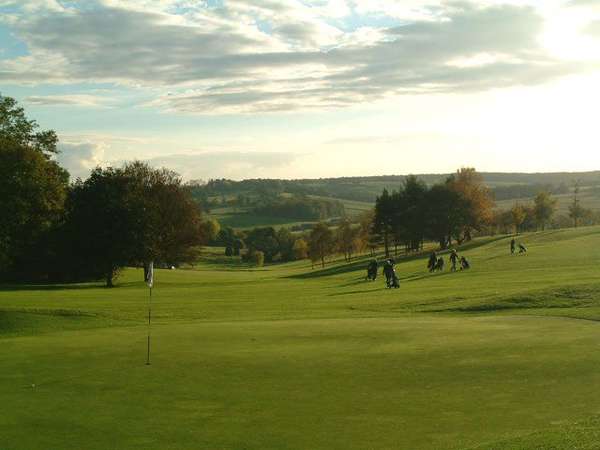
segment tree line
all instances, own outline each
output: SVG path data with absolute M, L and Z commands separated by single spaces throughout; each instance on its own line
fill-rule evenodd
M 121 167 L 96 168 L 85 181 L 78 180 L 70 184 L 68 172 L 55 161 L 58 139 L 54 131 L 42 131 L 36 122 L 27 118 L 23 109 L 13 98 L 0 96 L 0 196 L 3 212 L 0 216 L 0 280 L 38 282 L 103 280 L 112 287 L 115 276 L 122 267 L 147 264 L 151 262 L 173 265 L 197 259 L 198 246 L 204 241 L 205 228 L 199 207 L 176 173 L 165 169 L 154 169 L 141 162 L 128 163 Z
M 430 187 L 413 175 L 406 179 L 399 190 L 389 193 L 385 188 L 381 195 L 377 197 L 373 224 L 374 230 L 382 239 L 386 256 L 390 255 L 390 247 L 404 246 L 407 251 L 417 251 L 423 248 L 423 243 L 427 240 L 438 242 L 442 249 L 446 249 L 455 241 L 460 244 L 466 240 L 472 239 L 473 233 L 481 231 L 492 215 L 494 202 L 489 188 L 484 185 L 482 177 L 473 169 L 465 168 L 450 176 L 442 183 L 437 183 Z
M 249 230 L 235 230 L 230 227 L 221 228 L 218 222 L 214 218 L 204 223 L 211 229 L 206 231 L 208 238 L 208 245 L 220 247 L 224 247 L 224 256 L 239 257 L 245 261 L 256 264 L 286 262 L 307 259 L 311 259 L 313 264 L 320 263 L 323 267 L 328 257 L 339 254 L 344 255 L 346 260 L 350 260 L 354 255 L 363 253 L 369 248 L 372 237 L 371 229 L 372 221 L 372 212 L 366 212 L 357 223 L 343 217 L 336 226 L 331 226 L 323 221 L 312 225 L 310 230 L 302 232 L 293 232 L 290 228 L 259 227 Z M 373 249 L 380 245 L 373 240 Z
M 476 235 L 527 231 L 556 225 L 556 201 L 548 191 L 539 191 L 532 206 L 518 204 L 506 211 L 494 210 L 494 193 L 484 184 L 482 176 L 473 169 L 465 168 L 439 182 L 429 185 L 414 176 L 404 177 L 400 188 L 391 192 L 385 189 L 377 198 L 374 208 L 353 221 L 345 216 L 333 227 L 321 221 L 308 230 L 297 232 L 284 228 L 260 227 L 245 232 L 222 227 L 216 220 L 204 220 L 194 190 L 175 173 L 166 169 L 154 169 L 141 162 L 128 163 L 120 167 L 95 168 L 86 180 L 69 181 L 69 173 L 56 163 L 58 137 L 52 130 L 41 130 L 36 122 L 27 118 L 23 109 L 12 98 L 0 96 L 0 197 L 3 213 L 0 217 L 0 281 L 37 281 L 38 282 L 103 280 L 111 287 L 120 268 L 133 265 L 142 266 L 151 261 L 167 266 L 196 262 L 202 244 L 221 245 L 228 256 L 239 256 L 257 265 L 306 259 L 323 266 L 331 255 L 343 255 L 348 261 L 355 255 L 375 251 L 383 245 L 386 256 L 403 246 L 407 253 L 421 250 L 425 241 L 436 241 L 442 249 L 470 240 Z M 343 204 L 300 196 L 282 197 L 281 192 L 285 184 L 278 180 L 255 180 L 254 184 L 266 189 L 263 195 L 267 198 L 277 191 L 282 210 L 298 215 L 299 200 L 309 200 L 307 213 L 316 221 L 330 215 L 344 216 Z M 581 206 L 579 185 L 576 185 L 566 224 L 558 222 L 559 226 L 575 226 L 600 223 L 600 216 Z M 217 185 L 233 187 L 221 180 Z

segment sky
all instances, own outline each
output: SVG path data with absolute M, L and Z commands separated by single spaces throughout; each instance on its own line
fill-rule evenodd
M 60 139 L 60 162 L 76 177 L 86 177 L 91 169 L 136 159 L 175 170 L 186 179 L 305 178 L 421 173 L 447 173 L 465 165 L 483 171 L 534 172 L 600 170 L 600 0 L 12 0 L 0 0 L 0 94 L 16 98 L 42 127 L 56 130 Z

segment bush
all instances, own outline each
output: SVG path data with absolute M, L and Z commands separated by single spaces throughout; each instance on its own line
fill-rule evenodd
M 265 258 L 264 253 L 261 251 L 254 251 L 252 255 L 252 259 L 254 263 L 257 267 L 263 267 Z

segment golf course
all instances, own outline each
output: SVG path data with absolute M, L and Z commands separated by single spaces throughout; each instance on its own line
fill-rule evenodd
M 67 285 L 0 285 L 0 450 L 138 450 L 431 449 L 600 449 L 600 226 L 520 235 L 517 239 L 527 245 L 528 254 L 510 255 L 510 235 L 476 239 L 457 250 L 471 261 L 471 270 L 428 274 L 426 254 L 396 259 L 401 289 L 387 290 L 381 272 L 375 282 L 364 281 L 369 256 L 331 261 L 324 268 L 302 261 L 254 268 L 230 258 L 205 256 L 197 266 L 176 270 L 155 270 L 152 298 L 151 365 L 146 365 L 148 291 L 141 269 L 124 269 L 111 290 L 98 283 Z

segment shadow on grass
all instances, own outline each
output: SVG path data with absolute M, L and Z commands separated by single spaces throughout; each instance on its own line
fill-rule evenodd
M 45 316 L 66 317 L 100 317 L 101 315 L 97 313 L 88 312 L 80 310 L 56 309 L 45 309 L 33 308 L 27 309 L 21 308 L 19 309 L 0 309 L 0 317 L 5 316 L 11 314 L 29 314 Z
M 543 290 L 511 296 L 503 296 L 487 298 L 478 303 L 462 306 L 434 309 L 425 309 L 426 311 L 442 313 L 446 312 L 471 313 L 482 313 L 512 310 L 553 309 L 582 308 L 581 309 L 600 306 L 600 290 L 598 285 L 585 285 L 551 290 Z
M 48 291 L 71 290 L 80 290 L 99 289 L 106 288 L 105 284 L 98 282 L 99 283 L 81 284 L 82 283 L 67 284 L 0 284 L 0 292 L 21 291 Z M 124 287 L 137 283 L 117 283 L 112 289 L 117 289 L 120 287 Z
M 377 292 L 384 290 L 388 290 L 385 286 L 381 286 L 381 288 L 377 289 L 361 290 L 357 290 L 342 292 L 338 293 L 328 294 L 329 297 L 337 297 L 350 295 L 363 294 Z M 394 290 L 398 290 L 400 289 L 396 289 Z
M 146 284 L 141 280 L 139 281 L 120 281 L 117 277 L 114 282 L 114 286 L 109 288 L 106 286 L 105 282 L 100 280 L 96 281 L 86 282 L 60 283 L 12 283 L 0 284 L 0 292 L 19 291 L 48 291 L 71 290 L 81 290 L 104 289 L 111 290 L 135 287 L 141 286 Z

